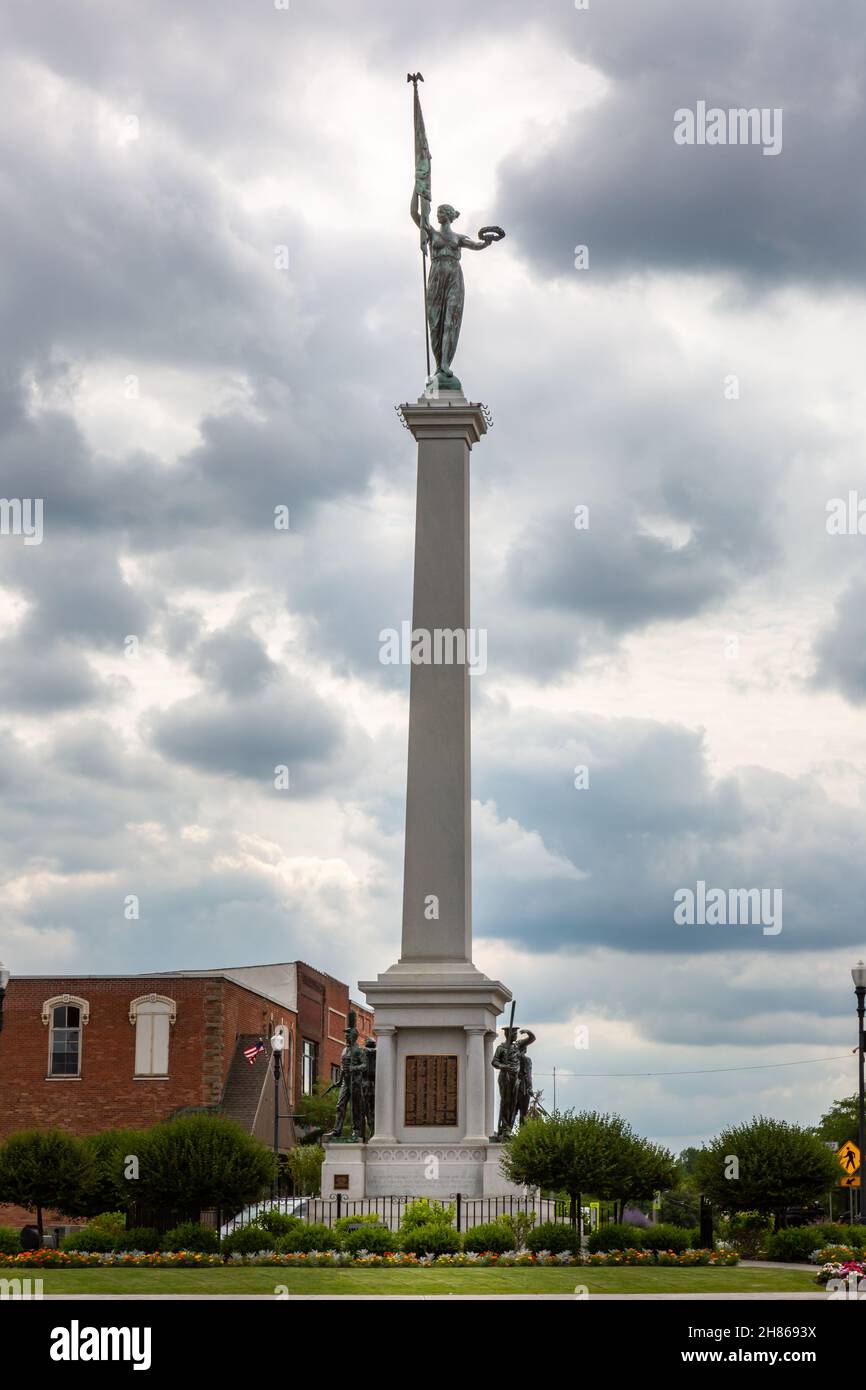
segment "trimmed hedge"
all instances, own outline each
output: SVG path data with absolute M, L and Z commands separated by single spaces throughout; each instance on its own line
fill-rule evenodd
M 569 1224 L 563 1224 L 549 1221 L 538 1224 L 526 1237 L 526 1249 L 534 1253 L 545 1250 L 555 1254 L 569 1251 L 575 1253 L 579 1251 L 579 1238 L 577 1229 Z
M 643 1231 L 633 1225 L 624 1223 L 609 1223 L 590 1232 L 586 1242 L 589 1253 L 605 1252 L 610 1250 L 641 1249 Z
M 218 1253 L 220 1248 L 219 1236 L 217 1231 L 198 1222 L 185 1222 L 168 1231 L 163 1238 L 162 1247 L 166 1252 L 178 1252 L 184 1250 L 203 1253 Z
M 118 1252 L 125 1251 L 140 1251 L 146 1253 L 156 1253 L 162 1248 L 162 1238 L 156 1228 L 138 1227 L 140 1228 L 131 1228 L 116 1238 L 114 1249 Z
M 400 1243 L 403 1251 L 420 1255 L 431 1254 L 445 1254 L 458 1253 L 461 1248 L 461 1237 L 454 1228 L 441 1221 L 425 1225 L 420 1225 L 402 1233 Z
M 220 1251 L 225 1257 L 231 1254 L 256 1254 L 263 1250 L 273 1250 L 275 1243 L 274 1238 L 261 1227 L 257 1225 L 248 1225 L 235 1230 L 221 1240 Z
M 682 1252 L 688 1249 L 697 1248 L 699 1241 L 699 1230 L 667 1224 L 644 1227 L 640 1227 L 626 1223 L 610 1223 L 591 1232 L 587 1241 L 587 1247 L 590 1253 L 627 1249 Z
M 396 1252 L 400 1247 L 400 1237 L 382 1224 L 365 1223 L 357 1230 L 342 1232 L 340 1238 L 340 1248 L 355 1255 L 364 1249 L 370 1253 L 382 1254 L 389 1251 Z
M 816 1224 L 810 1228 L 818 1238 L 815 1248 L 839 1244 L 861 1250 L 866 1246 L 866 1227 L 858 1225 L 851 1225 L 825 1222 Z
M 639 1244 L 643 1248 L 655 1251 L 672 1251 L 678 1253 L 697 1248 L 699 1243 L 699 1230 L 667 1224 L 659 1224 L 645 1228 L 638 1228 Z
M 76 1251 L 102 1253 L 114 1252 L 118 1238 L 117 1233 L 105 1229 L 100 1230 L 88 1225 L 69 1234 L 62 1239 L 60 1247 L 62 1251 Z
M 515 1249 L 517 1243 L 513 1226 L 509 1219 L 505 1217 L 491 1222 L 478 1224 L 467 1231 L 463 1238 L 463 1249 L 468 1252 L 485 1253 L 502 1253 Z
M 306 1223 L 300 1222 L 298 1227 L 276 1238 L 273 1248 L 282 1253 L 291 1253 L 332 1250 L 338 1249 L 340 1244 L 339 1238 L 334 1231 L 322 1223 Z
M 815 1251 L 831 1246 L 841 1246 L 862 1252 L 866 1227 L 846 1226 L 833 1223 L 821 1223 L 809 1226 L 788 1227 L 766 1237 L 764 1244 L 765 1255 L 769 1260 L 808 1262 Z

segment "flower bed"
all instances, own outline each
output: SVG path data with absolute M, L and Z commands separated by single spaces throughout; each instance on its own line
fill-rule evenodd
M 191 1267 L 218 1266 L 223 1262 L 219 1254 L 204 1254 L 189 1251 L 148 1253 L 139 1251 L 119 1252 L 104 1252 L 66 1251 L 47 1248 L 11 1255 L 0 1255 L 0 1269 L 11 1268 L 91 1268 L 103 1266 L 118 1267 Z
M 855 1275 L 858 1279 L 866 1277 L 866 1263 L 861 1258 L 841 1261 L 835 1260 L 824 1263 L 818 1272 L 816 1277 L 819 1284 L 825 1284 L 832 1279 L 847 1280 L 849 1275 Z
M 284 1268 L 337 1267 L 369 1268 L 474 1267 L 650 1266 L 655 1265 L 686 1267 L 698 1265 L 730 1266 L 738 1264 L 739 1255 L 734 1251 L 689 1250 L 684 1252 L 635 1250 L 597 1252 L 583 1258 L 567 1252 L 470 1252 L 435 1255 L 421 1255 L 401 1251 L 380 1253 L 337 1251 L 282 1253 L 265 1250 L 252 1254 L 233 1253 L 225 1263 L 230 1266 L 271 1266 Z M 222 1256 L 189 1251 L 152 1253 L 138 1251 L 97 1253 L 42 1249 L 13 1255 L 0 1255 L 0 1268 L 56 1268 L 145 1267 L 150 1268 L 217 1267 L 223 1264 Z M 833 1270 L 847 1266 L 826 1266 Z

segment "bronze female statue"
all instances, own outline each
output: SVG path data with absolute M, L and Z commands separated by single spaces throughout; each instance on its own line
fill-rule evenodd
M 441 390 L 462 390 L 461 383 L 450 368 L 456 352 L 462 320 L 465 296 L 463 275 L 460 263 L 462 249 L 483 250 L 505 235 L 499 227 L 481 228 L 478 240 L 456 233 L 451 225 L 460 215 L 450 204 L 441 204 L 437 209 L 438 228 L 433 228 L 429 220 L 429 206 L 415 187 L 409 212 L 422 234 L 422 249 L 429 249 L 431 262 L 426 292 L 426 305 L 430 339 L 437 371 L 431 381 Z

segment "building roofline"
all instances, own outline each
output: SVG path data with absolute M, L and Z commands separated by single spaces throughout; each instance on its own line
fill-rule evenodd
M 164 980 L 175 979 L 203 979 L 222 980 L 266 1000 L 278 1008 L 299 1017 L 298 1006 L 293 1007 L 260 989 L 254 988 L 222 970 L 204 971 L 146 972 L 124 974 L 109 974 L 58 972 L 50 974 L 13 974 L 10 979 L 10 985 L 14 980 L 25 981 L 51 980 L 56 981 L 105 981 L 156 979 Z

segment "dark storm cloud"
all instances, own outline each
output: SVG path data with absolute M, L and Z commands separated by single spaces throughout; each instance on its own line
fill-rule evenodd
M 600 620 L 615 633 L 640 628 L 657 619 L 689 617 L 723 595 L 738 576 L 735 557 L 714 546 L 710 537 L 701 536 L 678 548 L 656 537 L 635 533 L 621 515 L 594 513 L 590 530 L 578 531 L 563 525 L 563 514 L 540 519 L 511 554 L 508 577 L 515 594 L 531 603 L 571 609 Z
M 866 702 L 866 581 L 856 578 L 843 593 L 837 602 L 833 619 L 815 642 L 816 667 L 813 680 L 817 688 L 835 688 L 853 704 L 860 705 Z
M 258 782 L 263 789 L 274 786 L 275 769 L 281 765 L 289 766 L 291 794 L 303 796 L 320 791 L 330 772 L 327 765 L 340 751 L 345 731 L 336 713 L 303 681 L 295 680 L 281 687 L 270 686 L 262 692 L 243 695 L 231 700 L 218 697 L 191 697 L 150 718 L 151 736 L 155 747 L 168 758 L 217 776 L 231 775 Z
M 195 655 L 194 665 L 209 686 L 234 697 L 253 693 L 278 676 L 278 669 L 268 656 L 265 646 L 250 628 L 241 622 L 234 622 L 230 626 L 215 633 L 201 642 Z
M 861 942 L 859 903 L 866 891 L 863 832 L 845 808 L 830 801 L 810 778 L 790 778 L 758 768 L 744 769 L 717 782 L 710 777 L 701 735 L 676 727 L 633 721 L 606 721 L 576 712 L 573 726 L 551 716 L 536 724 L 523 714 L 497 721 L 498 738 L 508 740 L 495 753 L 490 740 L 477 740 L 472 794 L 479 800 L 493 799 L 500 819 L 511 817 L 541 837 L 547 849 L 588 876 L 576 883 L 567 874 L 544 871 L 520 884 L 481 865 L 475 879 L 477 928 L 482 935 L 512 937 L 539 950 L 604 944 L 614 949 L 668 952 L 813 950 Z M 694 887 L 700 878 L 710 887 L 783 889 L 783 926 L 780 936 L 765 936 L 759 926 L 676 925 L 673 919 L 675 891 Z M 589 769 L 589 789 L 574 787 L 576 767 Z
M 61 642 L 45 647 L 25 639 L 13 638 L 0 642 L 0 705 L 11 711 L 39 716 L 102 703 L 112 698 L 117 692 L 111 685 L 98 677 L 78 647 Z
M 610 79 L 610 88 L 599 104 L 564 121 L 557 139 L 501 166 L 502 214 L 525 254 L 547 275 L 573 275 L 573 247 L 589 245 L 591 275 L 619 275 L 651 269 L 738 273 L 755 283 L 863 281 L 866 273 L 866 188 L 852 175 L 866 140 L 866 114 L 858 94 L 866 49 L 861 6 L 853 0 L 840 0 L 829 15 L 808 0 L 765 0 L 758 11 L 748 0 L 733 0 L 722 7 L 674 1 L 647 6 L 640 0 L 609 0 L 556 22 L 557 33 L 576 59 L 594 64 Z M 757 146 L 678 146 L 673 141 L 674 112 L 682 107 L 694 110 L 698 99 L 718 108 L 782 108 L 783 152 L 767 158 Z

